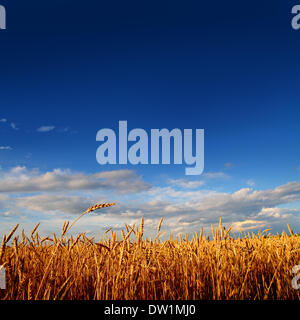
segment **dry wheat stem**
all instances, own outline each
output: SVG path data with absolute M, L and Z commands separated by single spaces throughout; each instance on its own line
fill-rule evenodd
M 87 210 L 83 212 L 80 216 L 76 218 L 66 230 L 65 233 L 69 231 L 70 229 L 74 224 L 76 222 L 84 215 L 91 212 L 95 211 L 101 208 L 108 207 L 115 205 L 115 203 L 105 203 L 101 204 L 97 204 L 88 208 Z

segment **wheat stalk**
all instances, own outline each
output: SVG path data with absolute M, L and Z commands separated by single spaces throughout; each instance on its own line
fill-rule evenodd
M 76 222 L 84 215 L 88 213 L 92 212 L 105 207 L 109 207 L 115 205 L 115 203 L 104 203 L 102 204 L 97 204 L 88 208 L 87 210 L 83 212 L 80 216 L 76 218 L 68 228 L 66 228 L 65 233 L 70 230 L 70 229 L 74 224 Z
M 157 229 L 157 233 L 161 232 L 160 231 L 163 220 L 163 217 L 162 217 L 159 222 Z
M 142 216 L 140 226 L 140 232 L 139 230 L 140 234 L 140 238 L 141 237 L 143 236 L 144 224 L 144 219 Z
M 287 224 L 288 229 L 291 235 L 293 235 L 293 232 L 289 224 Z
M 18 227 L 19 225 L 18 223 L 11 231 L 8 235 L 6 239 L 6 243 L 9 242 L 10 239 Z

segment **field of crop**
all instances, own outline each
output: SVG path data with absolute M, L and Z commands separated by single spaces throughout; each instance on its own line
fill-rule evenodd
M 238 237 L 231 236 L 230 229 L 226 230 L 221 223 L 212 230 L 213 237 L 205 236 L 201 230 L 190 239 L 186 236 L 163 241 L 159 240 L 162 219 L 157 227 L 157 238 L 144 238 L 144 223 L 143 218 L 139 226 L 125 226 L 119 239 L 114 231 L 108 230 L 104 238 L 99 243 L 89 238 L 83 233 L 74 238 L 66 235 L 71 226 L 66 222 L 63 227 L 61 235 L 55 235 L 42 239 L 38 233 L 38 225 L 27 237 L 23 232 L 21 237 L 14 236 L 15 228 L 2 240 L 0 255 L 0 264 L 6 268 L 6 290 L 0 290 L 0 299 L 8 300 L 47 299 L 73 299 L 77 300 L 88 299 L 180 299 L 300 299 L 300 290 L 292 289 L 291 280 L 296 275 L 291 272 L 293 266 L 300 264 L 300 237 L 292 232 L 273 235 L 267 230 L 258 234 L 248 233 Z M 97 209 L 96 206 L 87 210 L 86 213 Z

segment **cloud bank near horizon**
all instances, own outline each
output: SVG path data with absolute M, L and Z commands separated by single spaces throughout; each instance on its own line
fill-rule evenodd
M 59 169 L 42 173 L 37 169 L 28 170 L 25 166 L 17 166 L 6 172 L 0 174 L 1 183 L 0 188 L 0 193 L 23 193 L 46 192 L 64 191 L 85 190 L 111 190 L 122 194 L 133 193 L 149 189 L 151 187 L 139 177 L 134 171 L 128 170 L 105 171 L 94 174 L 75 173 L 68 169 L 65 170 Z
M 143 215 L 146 223 L 154 227 L 160 218 L 165 217 L 167 232 L 194 232 L 200 230 L 201 226 L 208 227 L 222 217 L 224 224 L 231 225 L 234 231 L 244 231 L 277 225 L 283 225 L 286 221 L 293 222 L 299 225 L 299 218 L 300 208 L 289 208 L 300 200 L 300 182 L 290 182 L 271 189 L 263 190 L 255 190 L 251 188 L 243 188 L 231 193 L 205 189 L 205 179 L 197 181 L 190 181 L 183 179 L 168 179 L 165 186 L 152 186 L 131 170 L 102 171 L 97 173 L 87 174 L 68 170 L 57 169 L 47 172 L 18 166 L 0 174 L 1 181 L 0 190 L 0 216 L 2 220 L 8 218 L 17 220 L 21 217 L 29 222 L 32 214 L 44 221 L 53 222 L 79 214 L 93 204 L 101 202 L 118 201 L 116 206 L 87 218 L 84 223 L 94 223 L 102 226 L 107 225 L 119 228 L 125 223 L 136 223 Z M 205 178 L 224 178 L 222 174 L 211 174 Z

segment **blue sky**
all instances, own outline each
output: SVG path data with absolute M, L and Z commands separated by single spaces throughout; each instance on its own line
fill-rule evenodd
M 7 11 L 7 30 L 0 31 L 0 158 L 2 186 L 0 190 L 0 234 L 19 222 L 29 229 L 39 220 L 46 233 L 57 229 L 65 219 L 71 219 L 93 201 L 117 201 L 119 205 L 112 209 L 105 209 L 102 214 L 86 218 L 78 227 L 81 231 L 86 227 L 92 233 L 99 226 L 100 231 L 106 226 L 118 228 L 125 222 L 132 223 L 144 215 L 151 229 L 163 214 L 167 232 L 193 232 L 217 222 L 220 215 L 228 225 L 235 224 L 236 229 L 251 230 L 270 227 L 280 232 L 287 222 L 299 233 L 300 188 L 299 72 L 300 31 L 291 29 L 291 9 L 296 1 L 253 1 L 246 6 L 239 1 L 218 1 L 211 4 L 200 1 L 88 1 L 84 3 L 77 1 L 2 1 Z M 205 170 L 202 176 L 189 177 L 184 175 L 184 166 L 173 165 L 101 166 L 96 162 L 96 132 L 103 128 L 117 129 L 119 120 L 127 120 L 129 129 L 142 128 L 148 131 L 153 128 L 205 128 Z

